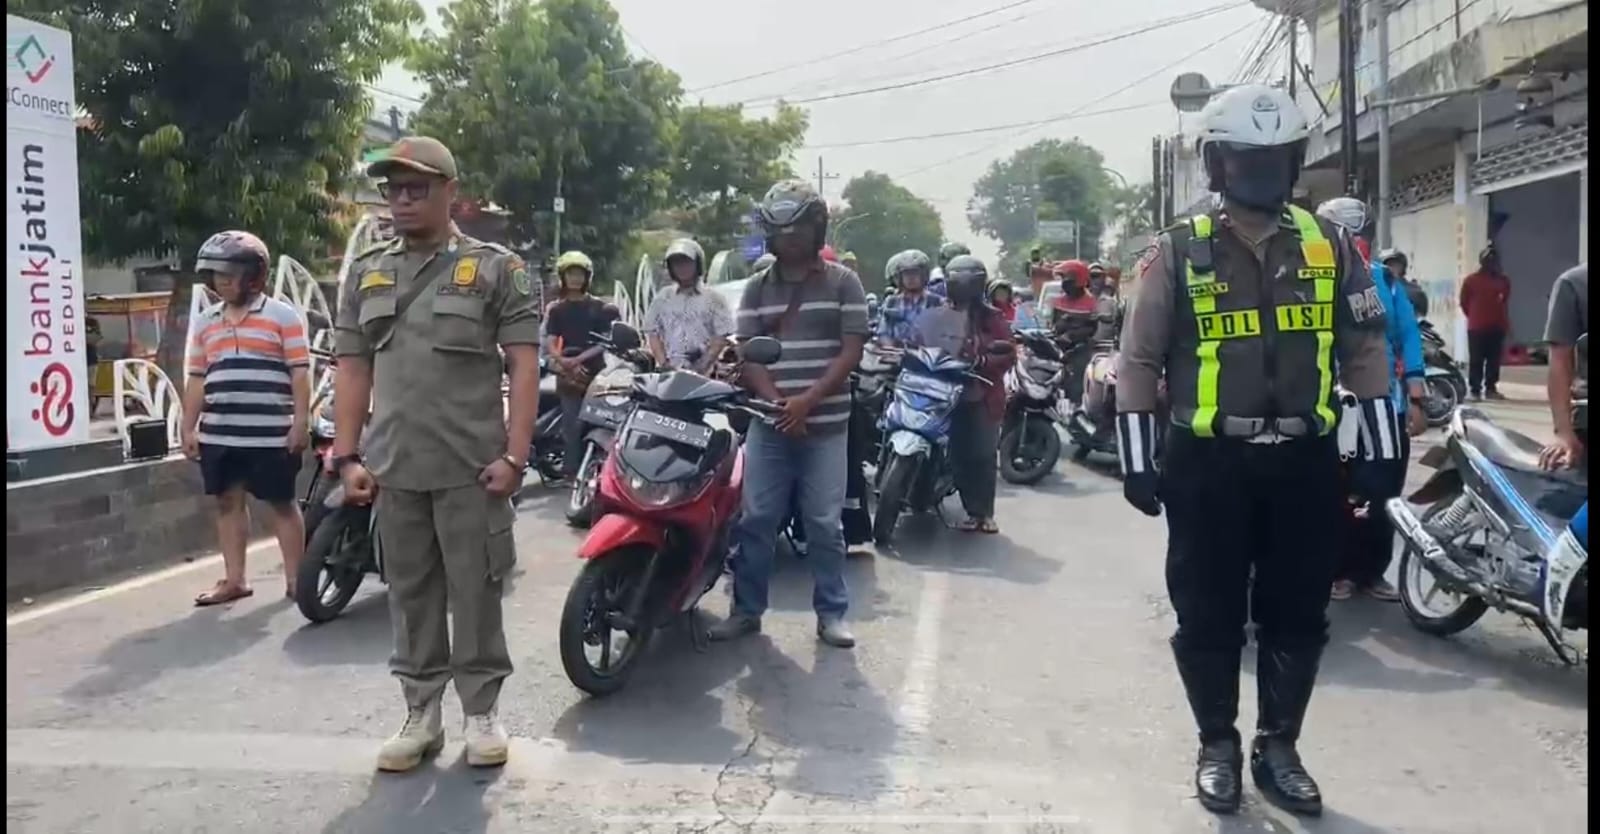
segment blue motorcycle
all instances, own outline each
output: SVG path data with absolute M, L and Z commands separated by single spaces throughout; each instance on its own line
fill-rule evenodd
M 889 544 L 902 511 L 936 510 L 944 499 L 956 491 L 948 454 L 952 417 L 968 379 L 987 385 L 988 381 L 972 372 L 972 364 L 957 358 L 940 348 L 923 347 L 905 350 L 891 397 L 878 424 L 884 436 L 877 472 L 877 503 L 872 528 L 874 542 L 881 547 Z M 998 345 L 1011 350 L 1009 341 Z
M 1450 635 L 1473 625 L 1490 607 L 1518 615 L 1534 625 L 1564 662 L 1575 665 L 1582 653 L 1565 639 L 1566 631 L 1588 629 L 1587 477 L 1581 470 L 1546 471 L 1539 465 L 1541 443 L 1493 423 L 1483 411 L 1462 407 L 1452 414 L 1444 444 L 1430 449 L 1420 461 L 1436 472 L 1413 496 L 1388 500 L 1385 509 L 1406 545 L 1399 566 L 1400 601 L 1409 619 L 1423 632 Z M 1575 402 L 1575 426 L 1587 434 L 1587 393 Z M 1586 351 L 1586 337 L 1580 340 L 1580 351 Z M 1412 505 L 1426 506 L 1419 515 Z

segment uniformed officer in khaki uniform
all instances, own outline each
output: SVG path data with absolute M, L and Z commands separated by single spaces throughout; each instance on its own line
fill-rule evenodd
M 536 418 L 541 294 L 521 259 L 503 247 L 463 236 L 449 218 L 457 190 L 457 166 L 449 150 L 435 139 L 408 136 L 368 168 L 391 207 L 397 238 L 362 253 L 351 265 L 338 309 L 336 353 L 337 464 L 351 501 L 374 495 L 395 637 L 391 668 L 401 682 L 409 713 L 403 727 L 381 749 L 377 767 L 387 771 L 407 771 L 443 745 L 440 699 L 452 677 L 465 713 L 465 745 L 468 764 L 488 766 L 506 762 L 508 739 L 495 714 L 502 682 L 512 671 L 502 624 L 502 583 L 514 564 L 512 495 L 520 483 Z M 502 378 L 510 370 L 509 416 L 502 403 Z M 454 645 L 445 617 L 453 616 Z
M 1296 813 L 1320 814 L 1321 792 L 1301 762 L 1296 746 L 1327 637 L 1328 586 L 1338 568 L 1346 495 L 1336 431 L 1335 379 L 1362 401 L 1360 425 L 1369 457 L 1389 459 L 1398 455 L 1397 423 L 1389 393 L 1384 313 L 1365 263 L 1338 227 L 1288 203 L 1305 151 L 1307 125 L 1295 102 L 1281 90 L 1248 84 L 1221 92 L 1201 112 L 1202 151 L 1212 190 L 1222 193 L 1221 207 L 1165 231 L 1146 260 L 1121 340 L 1117 395 L 1125 497 L 1149 516 L 1166 510 L 1169 532 L 1166 579 L 1178 626 L 1171 645 L 1201 738 L 1194 784 L 1201 803 L 1215 812 L 1232 813 L 1241 803 L 1242 751 L 1236 723 L 1246 618 L 1256 620 L 1258 719 L 1250 756 L 1253 780 L 1268 799 Z M 1159 385 L 1164 380 L 1170 393 L 1170 420 L 1157 468 Z

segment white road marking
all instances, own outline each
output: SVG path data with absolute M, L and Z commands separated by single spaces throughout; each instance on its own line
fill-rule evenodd
M 172 578 L 220 565 L 222 558 L 219 552 L 186 563 L 173 566 L 132 578 L 114 585 L 96 589 L 50 603 L 29 608 L 7 616 L 5 627 L 9 628 L 162 582 Z M 247 555 L 276 547 L 275 539 L 268 538 L 252 543 L 247 549 Z
M 903 751 L 911 762 L 917 762 L 929 754 L 929 737 L 936 686 L 944 604 L 948 595 L 949 575 L 938 570 L 921 573 L 922 586 L 917 607 L 907 666 L 897 707 L 897 719 L 904 740 Z M 914 783 L 918 775 L 914 767 L 900 776 Z

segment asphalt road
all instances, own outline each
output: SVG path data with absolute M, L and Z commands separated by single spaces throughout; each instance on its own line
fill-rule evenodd
M 556 616 L 574 572 L 576 536 L 560 523 L 558 496 L 532 490 L 516 529 L 522 560 L 505 602 L 516 671 L 501 707 L 515 738 L 512 763 L 501 771 L 472 771 L 459 762 L 459 744 L 413 775 L 375 776 L 372 755 L 400 720 L 398 690 L 385 671 L 390 626 L 381 587 L 367 587 L 341 620 L 313 628 L 273 592 L 281 583 L 270 548 L 251 554 L 257 596 L 222 609 L 192 610 L 190 600 L 220 569 L 209 559 L 107 589 L 13 611 L 7 620 L 7 832 L 95 834 L 210 832 L 368 832 L 375 834 L 566 832 L 1163 832 L 1580 832 L 1588 830 L 1587 668 L 1562 668 L 1537 635 L 1496 613 L 1454 640 L 1414 632 L 1396 606 L 1363 600 L 1340 603 L 1302 749 L 1328 800 L 1321 821 L 1299 821 L 1264 805 L 1251 787 L 1242 815 L 1222 822 L 1198 808 L 1190 784 L 1194 734 L 1166 646 L 1174 622 L 1163 588 L 1164 526 L 1125 507 L 1115 479 L 1065 463 L 1057 476 L 1035 489 L 1002 489 L 1000 537 L 961 536 L 926 518 L 902 522 L 900 552 L 851 559 L 849 574 L 859 648 L 847 653 L 816 644 L 804 564 L 784 559 L 763 636 L 697 653 L 683 632 L 664 636 L 626 692 L 605 701 L 586 700 L 565 681 L 556 652 Z M 1545 422 L 1533 403 L 1494 407 L 1529 428 Z M 1253 660 L 1246 658 L 1244 728 L 1253 720 Z M 457 740 L 460 714 L 452 694 L 446 702 L 447 730 Z M 716 591 L 706 605 L 720 615 L 726 598 Z

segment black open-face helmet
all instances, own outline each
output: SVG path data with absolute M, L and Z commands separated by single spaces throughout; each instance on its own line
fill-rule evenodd
M 769 189 L 756 210 L 767 240 L 767 248 L 771 251 L 774 238 L 788 228 L 802 224 L 811 224 L 816 250 L 820 252 L 825 243 L 829 219 L 829 212 L 825 201 L 809 183 L 803 180 L 793 179 L 778 182 Z

